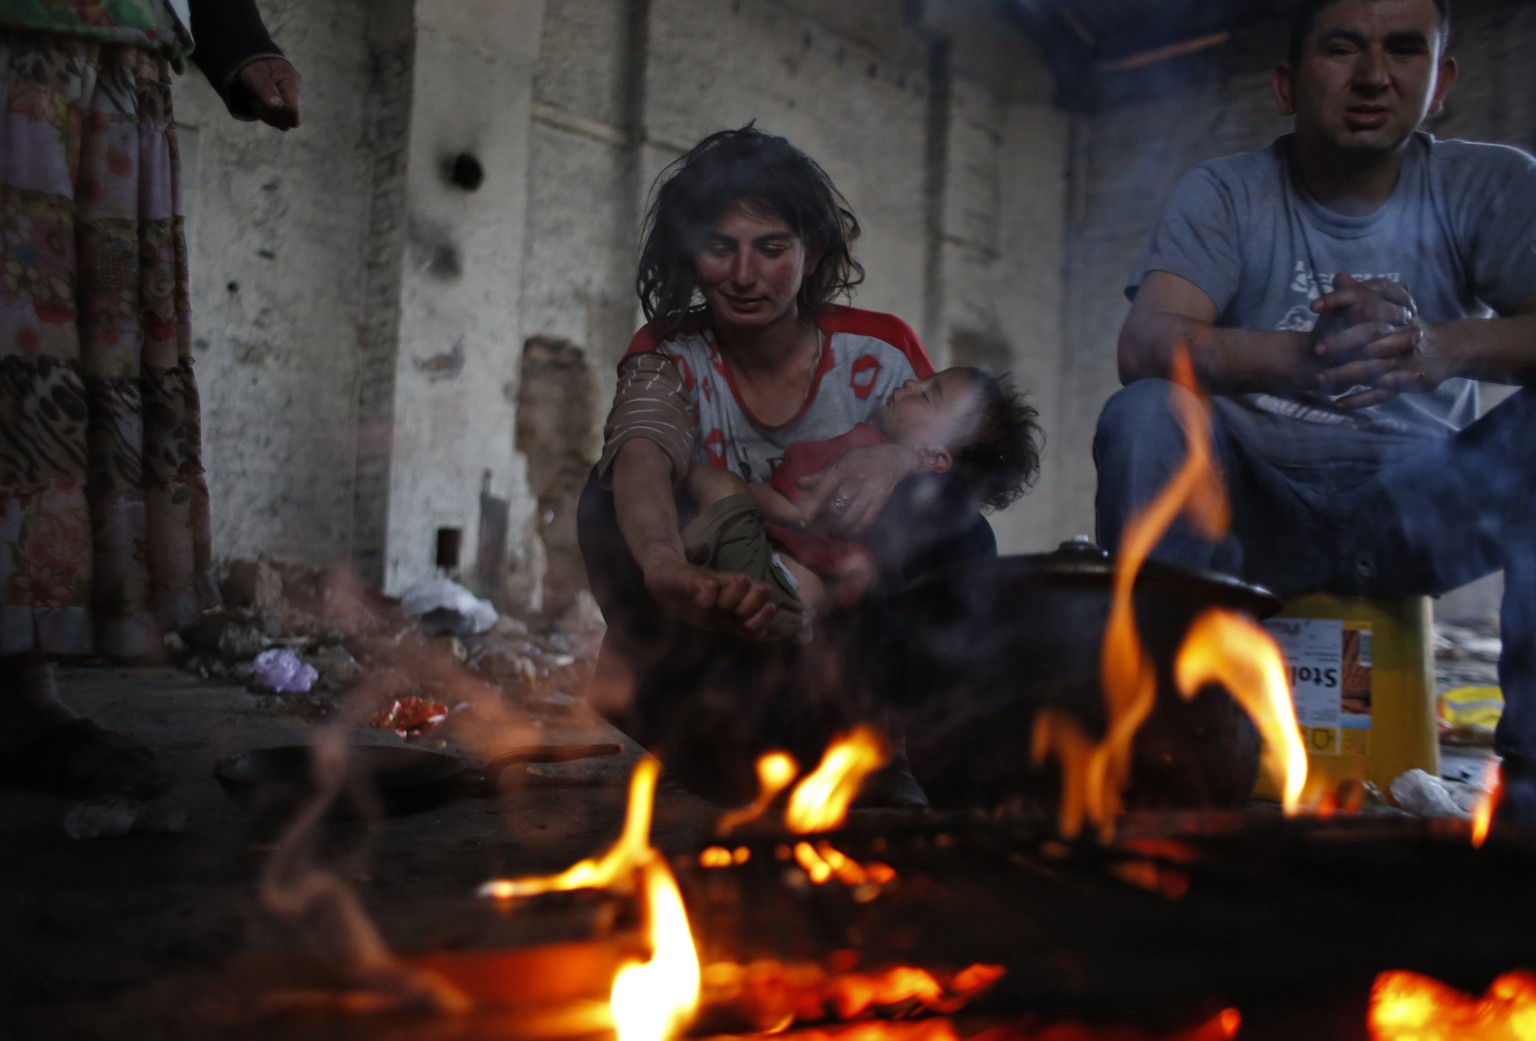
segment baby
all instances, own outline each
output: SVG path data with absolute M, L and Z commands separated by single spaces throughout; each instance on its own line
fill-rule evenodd
M 802 506 L 807 495 L 797 483 L 854 448 L 891 443 L 906 445 L 929 472 L 947 474 L 984 507 L 1001 510 L 1020 496 L 1039 471 L 1038 413 L 1004 382 L 976 368 L 952 367 L 922 381 L 911 379 L 896 389 L 871 419 L 830 440 L 790 445 L 769 481 L 749 484 L 730 471 L 695 462 L 687 477 L 688 490 L 701 512 L 681 533 L 691 563 L 718 570 L 744 573 L 769 584 L 777 610 L 767 633 L 769 639 L 808 639 L 814 613 L 828 605 L 847 607 L 863 595 L 876 575 L 875 558 L 864 545 L 811 530 Z

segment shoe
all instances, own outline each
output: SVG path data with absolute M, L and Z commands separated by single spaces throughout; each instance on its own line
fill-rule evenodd
M 105 730 L 89 719 L 77 718 L 53 727 L 37 739 L 0 759 L 0 780 L 9 786 L 26 788 L 79 799 L 105 795 L 125 795 L 145 799 L 162 793 L 170 780 L 152 751 L 126 735 Z

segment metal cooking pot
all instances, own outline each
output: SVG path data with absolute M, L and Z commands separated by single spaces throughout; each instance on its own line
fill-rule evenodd
M 909 621 L 907 690 L 916 693 L 908 739 L 912 767 L 938 805 L 989 805 L 1020 796 L 1054 800 L 1056 765 L 1032 766 L 1029 749 L 1034 716 L 1042 706 L 1054 705 L 1074 715 L 1091 734 L 1103 734 L 1106 722 L 1099 675 L 1100 652 L 1109 611 L 1115 563 L 1107 552 L 1081 537 L 1051 553 L 972 560 L 924 575 L 895 599 Z M 1138 575 L 1132 596 L 1138 631 L 1157 668 L 1159 702 L 1137 736 L 1128 804 L 1142 807 L 1236 806 L 1250 795 L 1257 773 L 1261 739 L 1248 716 L 1225 691 L 1212 686 L 1187 703 L 1176 694 L 1172 674 L 1173 658 L 1195 616 L 1218 605 L 1258 619 L 1277 611 L 1281 601 L 1264 589 L 1220 573 L 1148 561 Z
M 421 811 L 459 797 L 494 797 L 502 774 L 512 764 L 565 762 L 619 754 L 619 744 L 590 745 L 538 745 L 512 749 L 481 766 L 454 756 L 420 749 L 372 745 L 353 745 L 348 749 L 342 793 L 327 814 L 334 818 L 357 817 L 363 809 L 350 794 L 358 790 L 373 793 L 377 811 L 389 817 Z M 224 758 L 215 763 L 215 775 L 228 794 L 245 809 L 264 815 L 289 817 L 313 799 L 316 793 L 311 766 L 311 748 L 305 744 L 260 749 Z

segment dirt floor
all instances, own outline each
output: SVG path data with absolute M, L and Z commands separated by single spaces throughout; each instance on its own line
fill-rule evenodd
M 248 965 L 319 953 L 340 943 L 334 915 L 323 909 L 290 920 L 263 905 L 257 887 L 285 821 L 249 815 L 234 803 L 213 776 L 219 758 L 251 749 L 306 741 L 316 728 L 292 715 L 276 698 L 166 667 L 137 669 L 73 667 L 62 671 L 62 694 L 68 702 L 110 728 L 133 733 L 155 747 L 175 774 L 174 788 L 147 806 L 138 826 L 169 831 L 74 840 L 65 829 L 72 810 L 77 832 L 81 807 L 56 798 L 13 790 L 0 791 L 0 1036 L 9 1039 L 220 1037 L 220 1019 L 241 1014 L 241 976 Z M 313 860 L 354 890 L 385 943 L 401 952 L 492 946 L 561 937 L 574 921 L 501 916 L 475 895 L 479 885 L 498 874 L 556 870 L 609 844 L 622 817 L 626 782 L 638 754 L 632 745 L 619 757 L 545 768 L 547 776 L 512 778 L 500 799 L 460 797 L 425 812 L 373 821 L 328 823 Z M 665 785 L 657 798 L 656 834 L 662 842 L 690 845 L 716 811 L 704 801 Z M 556 744 L 625 740 L 579 706 L 548 711 L 535 721 L 544 739 Z M 357 739 L 399 745 L 393 735 L 364 727 Z

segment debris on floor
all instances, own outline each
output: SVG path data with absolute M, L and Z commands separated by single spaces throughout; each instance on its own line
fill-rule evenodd
M 491 695 L 511 711 L 556 713 L 576 707 L 603 632 L 601 616 L 589 594 L 582 593 L 574 606 L 559 618 L 523 617 L 501 610 L 446 577 L 416 586 L 401 599 L 384 596 L 343 567 L 311 568 L 262 560 L 235 560 L 223 565 L 220 586 L 224 605 L 203 613 L 183 634 L 166 639 L 171 660 L 203 679 L 228 679 L 277 700 L 286 711 L 312 721 L 331 718 L 348 699 L 361 695 L 363 720 L 401 714 L 403 724 L 380 724 L 407 737 L 421 736 L 475 697 Z

